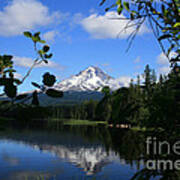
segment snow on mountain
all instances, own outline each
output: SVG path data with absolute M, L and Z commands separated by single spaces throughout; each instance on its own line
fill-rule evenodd
M 100 146 L 94 147 L 81 147 L 71 148 L 67 146 L 60 145 L 56 146 L 50 145 L 36 145 L 36 150 L 41 149 L 43 153 L 49 152 L 66 161 L 73 164 L 78 167 L 82 169 L 87 175 L 91 175 L 101 172 L 102 168 L 107 165 L 112 163 L 112 162 L 116 160 L 117 162 L 118 157 L 114 152 L 110 150 L 108 154 L 107 153 L 104 147 Z
M 108 86 L 112 89 L 110 90 L 115 90 L 119 88 L 124 86 L 128 86 L 130 79 L 129 77 L 122 77 L 118 79 L 116 79 L 110 76 L 103 71 L 99 68 L 97 67 L 91 66 L 86 69 L 82 71 L 76 75 L 70 77 L 70 78 L 66 79 L 61 82 L 56 84 L 54 88 L 58 90 L 64 91 L 64 96 L 61 98 L 52 98 L 48 96 L 44 93 L 40 93 L 39 91 L 38 95 L 39 101 L 41 106 L 52 106 L 64 104 L 74 104 L 81 103 L 87 100 L 95 100 L 100 101 L 103 97 L 103 93 L 102 95 L 101 91 L 104 86 Z M 30 99 L 26 102 L 30 104 L 32 101 L 32 99 Z M 25 93 L 32 94 L 33 90 L 32 92 L 30 91 Z M 5 98 L 4 96 L 3 99 Z
M 112 150 L 111 149 L 107 152 L 106 148 L 101 143 L 95 142 L 90 142 L 85 139 L 78 136 L 73 133 L 71 134 L 58 132 L 58 133 L 35 132 L 34 136 L 33 137 L 28 134 L 24 134 L 24 137 L 18 136 L 8 136 L 8 138 L 12 141 L 21 143 L 22 145 L 29 146 L 36 150 L 37 151 L 41 151 L 41 153 L 50 153 L 55 156 L 64 161 L 70 163 L 79 168 L 83 170 L 87 175 L 91 175 L 99 173 L 105 166 L 114 162 L 119 162 L 120 160 L 118 155 Z
M 64 91 L 100 91 L 104 86 L 108 86 L 113 90 L 117 89 L 123 86 L 122 82 L 121 84 L 117 79 L 115 79 L 104 72 L 99 68 L 97 67 L 91 66 L 89 67 L 83 71 L 82 70 L 79 74 L 72 76 L 69 78 L 55 85 L 55 88 Z

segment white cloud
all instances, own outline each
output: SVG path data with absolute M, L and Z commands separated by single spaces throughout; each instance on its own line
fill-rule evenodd
M 14 60 L 14 65 L 22 67 L 27 67 L 27 68 L 31 67 L 34 61 L 33 60 L 33 59 L 26 57 L 19 57 L 15 56 L 13 60 Z M 53 61 L 50 60 L 48 63 L 49 64 L 47 64 L 43 62 L 35 67 L 36 68 L 40 68 L 44 67 L 49 68 L 53 68 L 61 70 L 65 69 L 64 68 L 64 67 L 58 64 Z
M 50 14 L 48 8 L 45 6 L 40 2 L 36 0 L 12 0 L 12 2 L 7 5 L 1 12 L 0 10 L 0 35 L 3 36 L 11 36 L 18 35 L 25 31 L 30 30 L 32 30 L 40 26 L 45 26 L 50 24 L 51 23 L 55 22 L 55 20 L 60 18 L 60 13 L 56 12 Z
M 157 63 L 160 65 L 169 65 L 170 64 L 168 59 L 164 53 L 161 53 L 157 58 Z M 171 58 L 176 56 L 178 54 L 175 52 L 170 52 L 169 56 L 170 60 Z
M 127 76 L 123 76 L 117 79 L 119 80 L 119 81 L 123 86 L 128 87 L 130 83 L 132 78 Z
M 86 18 L 82 19 L 80 23 L 85 30 L 89 33 L 90 33 L 93 38 L 97 39 L 101 39 L 112 38 L 110 39 L 117 38 L 127 38 L 135 29 L 135 27 L 130 27 L 126 29 L 124 29 L 126 26 L 128 22 L 128 20 L 111 19 L 114 18 L 125 18 L 124 14 L 119 16 L 116 11 L 111 11 L 109 12 L 108 12 L 104 15 L 93 14 Z M 150 31 L 148 29 L 144 24 L 140 29 L 139 34 L 143 34 Z
M 33 62 L 34 61 L 30 58 L 24 57 L 17 57 L 16 55 L 13 59 L 14 63 L 14 65 L 22 67 L 28 67 L 32 66 Z
M 161 53 L 157 58 L 157 63 L 160 65 L 168 65 L 169 64 L 169 60 L 168 59 L 164 54 L 165 53 Z
M 117 77 L 116 82 L 118 82 L 121 87 L 128 87 L 130 83 L 132 78 L 129 76 L 122 76 L 118 78 Z
M 170 71 L 170 64 L 168 58 L 164 55 L 166 54 L 162 53 L 157 57 L 157 63 L 159 66 L 158 70 L 159 74 L 168 74 Z M 177 54 L 175 52 L 171 52 L 169 55 L 170 60 L 171 58 L 176 56 Z
M 47 42 L 54 42 L 56 36 L 59 34 L 58 31 L 52 30 L 53 31 L 49 31 L 44 34 L 43 37 Z
M 141 60 L 139 55 L 134 61 L 135 64 L 140 63 Z
M 16 72 L 15 74 L 14 72 L 14 77 L 18 79 L 21 79 L 23 76 L 20 74 Z
M 70 25 L 78 24 L 81 23 L 82 19 L 83 21 L 83 14 L 79 13 L 75 13 L 73 16 L 72 21 L 70 21 Z
M 170 67 L 168 66 L 163 66 L 159 68 L 159 73 L 162 74 L 168 74 L 170 71 Z

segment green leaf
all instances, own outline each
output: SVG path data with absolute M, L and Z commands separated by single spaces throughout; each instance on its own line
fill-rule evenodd
M 40 36 L 40 32 L 36 32 L 34 35 L 35 37 L 39 37 Z
M 15 79 L 10 78 L 2 77 L 4 78 L 0 78 L 0 86 L 7 86 L 12 84 L 15 83 L 18 85 L 22 84 L 20 83 L 22 82 L 18 79 L 13 78 Z
M 121 7 L 122 3 L 122 0 L 117 0 L 116 3 L 116 5 L 120 5 Z
M 180 33 L 177 37 L 180 41 Z
M 10 72 L 14 73 L 12 72 L 16 72 L 16 70 L 12 69 L 8 69 L 3 72 L 5 73 Z
M 55 76 L 50 74 L 51 73 L 45 73 L 43 76 L 43 81 L 44 85 L 45 85 L 49 87 L 53 86 L 56 81 L 56 77 Z
M 19 100 L 25 99 L 28 95 L 29 94 L 27 94 L 23 94 L 19 95 L 14 99 Z
M 46 92 L 47 95 L 54 98 L 59 98 L 63 97 L 63 93 L 64 92 L 53 89 L 48 89 Z
M 12 59 L 14 57 L 10 55 L 4 55 L 3 57 L 4 61 L 8 62 L 9 64 Z
M 34 82 L 31 83 L 31 84 L 36 87 L 40 89 L 41 87 L 41 86 Z
M 122 13 L 123 9 L 122 5 L 121 7 L 120 5 L 117 10 L 118 14 L 120 15 Z
M 32 36 L 32 40 L 35 42 L 36 42 L 40 41 L 40 37 L 36 36 Z
M 123 2 L 123 4 L 126 10 L 129 11 L 130 10 L 129 7 L 129 3 L 127 2 Z
M 9 78 L 3 78 L 5 77 L 1 78 L 0 79 L 0 86 L 7 86 L 13 84 L 13 79 Z
M 164 32 L 169 31 L 167 29 L 163 29 L 162 32 Z
M 106 0 L 102 0 L 100 4 L 101 7 L 103 4 L 104 4 Z
M 13 72 L 9 72 L 9 76 L 10 78 L 14 78 L 14 76 Z
M 141 3 L 139 3 L 138 7 L 138 11 L 140 11 L 143 7 Z
M 134 14 L 132 12 L 130 15 L 130 19 L 133 20 L 134 20 Z
M 31 32 L 27 32 L 29 31 L 25 32 L 24 31 L 24 36 L 29 37 L 27 38 L 32 38 L 32 36 Z
M 43 50 L 46 54 L 49 50 L 51 48 L 47 45 L 46 44 L 43 48 Z
M 160 36 L 158 39 L 159 41 L 170 38 L 171 37 L 173 37 L 169 34 L 167 34 Z
M 167 55 L 169 56 L 170 53 L 175 46 L 175 44 L 172 44 L 168 50 Z
M 49 59 L 53 56 L 52 52 L 51 54 L 47 55 L 49 54 L 45 54 L 45 58 L 48 59 Z
M 175 23 L 173 27 L 175 28 L 180 27 L 180 22 L 176 22 L 178 23 Z
M 47 42 L 44 40 L 39 40 L 40 43 L 45 44 Z
M 106 12 L 113 8 L 117 6 L 117 4 L 112 4 L 111 6 L 105 9 Z
M 14 83 L 16 83 L 18 85 L 22 84 L 21 80 L 17 79 L 13 79 Z
M 37 52 L 41 55 L 45 54 L 46 53 L 42 50 L 40 50 Z
M 109 6 L 108 8 L 105 9 L 106 12 L 110 10 Z
M 176 63 L 180 61 L 180 60 L 177 56 L 176 58 L 171 58 L 170 61 L 172 63 Z
M 17 87 L 12 84 L 9 84 L 5 86 L 4 91 L 9 98 L 13 98 L 16 97 L 17 91 Z
M 161 9 L 164 15 L 165 12 L 165 8 L 164 4 L 161 5 Z
M 175 51 L 177 52 L 176 53 L 180 55 L 180 49 L 179 49 Z
M 43 61 L 44 62 L 47 64 L 48 64 L 48 62 L 45 58 Z

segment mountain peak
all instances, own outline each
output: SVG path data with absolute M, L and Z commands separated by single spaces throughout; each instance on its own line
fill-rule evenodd
M 98 71 L 103 72 L 103 69 L 102 71 L 99 67 L 95 66 L 92 66 L 92 65 L 88 67 L 79 73 L 80 74 L 82 72 L 88 72 L 95 71 L 93 72 Z
M 103 70 L 101 70 L 98 66 L 94 66 L 92 65 L 87 68 L 85 69 L 88 70 L 101 71 L 103 72 Z
M 105 86 L 111 86 L 110 81 L 111 83 L 114 79 L 98 67 L 94 66 L 89 66 L 89 67 L 77 74 L 59 83 L 54 87 L 63 91 L 97 91 L 97 89 L 100 90 Z
M 93 66 L 90 66 L 83 71 L 87 72 L 91 72 L 102 71 L 102 70 L 97 67 Z
M 106 79 L 113 78 L 111 77 L 98 67 L 94 66 L 89 66 L 89 67 L 82 71 L 78 74 L 75 76 L 85 75 L 86 77 L 86 75 L 92 78 L 96 76 L 97 76 L 102 79 L 105 80 Z
M 85 69 L 95 69 L 93 70 L 98 69 L 100 69 L 96 66 L 92 65 L 87 68 Z

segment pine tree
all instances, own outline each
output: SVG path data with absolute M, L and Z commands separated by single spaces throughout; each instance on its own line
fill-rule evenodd
M 145 83 L 144 81 L 145 86 L 145 90 L 148 92 L 149 92 L 151 85 L 151 70 L 149 66 L 150 65 L 146 65 L 144 72 L 143 76 L 144 74 Z

